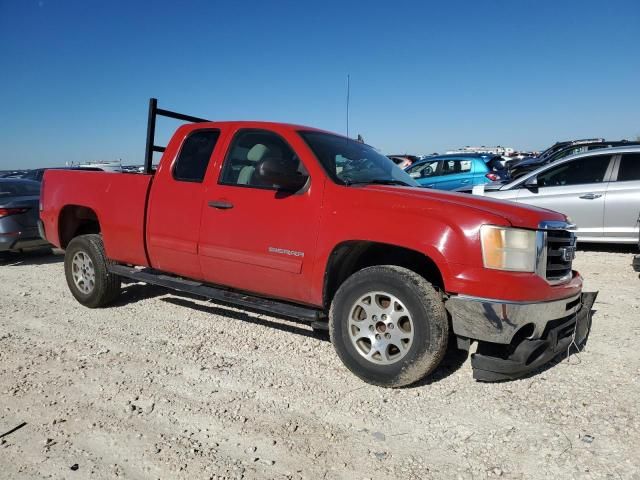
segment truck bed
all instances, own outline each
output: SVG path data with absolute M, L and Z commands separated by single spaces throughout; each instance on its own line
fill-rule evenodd
M 120 262 L 148 266 L 145 251 L 144 230 L 146 198 L 152 175 L 87 171 L 59 170 L 48 170 L 45 175 L 41 195 L 44 209 L 41 213 L 47 239 L 56 246 L 64 248 L 69 232 L 58 232 L 58 221 L 61 215 L 78 214 L 69 206 L 80 205 L 92 210 L 100 221 L 106 253 L 109 258 Z M 86 211 L 81 209 L 80 214 L 84 215 Z M 68 206 L 61 210 L 62 205 Z

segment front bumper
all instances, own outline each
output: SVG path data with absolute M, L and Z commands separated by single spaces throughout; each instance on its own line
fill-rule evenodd
M 579 346 L 585 342 L 590 329 L 591 317 L 591 308 L 597 296 L 597 292 L 580 294 L 558 301 L 534 303 L 520 303 L 460 296 L 452 296 L 446 304 L 452 318 L 453 331 L 459 338 L 478 341 L 478 350 L 471 358 L 475 379 L 485 381 L 496 381 L 517 378 L 526 374 L 551 360 L 561 352 L 566 352 L 573 342 Z

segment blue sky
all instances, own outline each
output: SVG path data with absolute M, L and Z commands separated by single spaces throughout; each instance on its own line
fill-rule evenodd
M 502 144 L 524 149 L 542 149 L 557 140 L 580 137 L 634 138 L 640 134 L 640 3 L 636 1 L 398 1 L 178 1 L 0 0 L 0 169 L 60 165 L 67 161 L 123 160 L 127 165 L 143 162 L 148 97 L 156 96 L 161 107 L 218 120 L 249 119 L 295 122 L 345 133 L 346 74 L 351 76 L 350 134 L 362 133 L 366 141 L 388 153 L 425 153 L 474 144 Z M 177 124 L 165 119 L 159 129 L 159 143 L 167 139 Z

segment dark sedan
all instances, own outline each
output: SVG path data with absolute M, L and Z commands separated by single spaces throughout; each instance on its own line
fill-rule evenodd
M 512 178 L 515 179 L 533 171 L 540 167 L 557 161 L 568 156 L 597 149 L 616 147 L 634 146 L 640 144 L 639 142 L 624 140 L 616 141 L 594 140 L 581 140 L 572 142 L 553 151 L 549 155 L 542 154 L 538 157 L 526 158 L 520 161 L 514 162 L 510 162 L 508 165 L 509 172 Z
M 49 246 L 48 242 L 41 237 L 38 231 L 40 183 L 31 180 L 15 179 L 0 179 L 0 252 L 18 251 Z

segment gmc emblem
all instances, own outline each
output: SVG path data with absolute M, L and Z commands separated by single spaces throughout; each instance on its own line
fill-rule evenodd
M 567 262 L 572 261 L 575 257 L 576 247 L 574 246 L 570 246 L 568 247 L 563 247 L 559 249 L 561 253 L 562 259 L 563 261 Z

